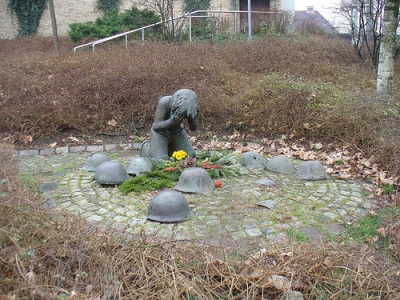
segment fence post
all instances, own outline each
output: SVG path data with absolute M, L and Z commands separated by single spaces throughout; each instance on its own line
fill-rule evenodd
M 189 41 L 192 42 L 192 21 L 191 12 L 189 15 Z
M 237 32 L 237 13 L 235 10 L 234 15 L 234 33 L 236 36 Z
M 251 12 L 251 0 L 248 0 L 248 40 L 251 40 L 252 38 L 252 29 Z

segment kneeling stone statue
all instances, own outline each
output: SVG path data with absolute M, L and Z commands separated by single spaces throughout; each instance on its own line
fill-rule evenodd
M 182 123 L 186 119 L 188 122 L 189 128 L 192 132 L 198 129 L 198 122 L 197 118 L 199 110 L 197 95 L 191 89 L 182 89 L 177 91 L 171 96 L 165 96 L 160 99 L 157 107 L 154 122 L 151 129 L 150 135 L 150 139 L 143 142 L 141 146 L 140 155 L 142 157 L 150 158 L 158 160 L 167 159 L 171 156 L 174 151 L 183 150 L 191 157 L 195 157 L 196 153 L 187 136 Z

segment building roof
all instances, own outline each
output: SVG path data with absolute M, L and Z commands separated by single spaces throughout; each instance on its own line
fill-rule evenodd
M 317 10 L 309 9 L 308 10 L 296 11 L 295 12 L 295 21 L 296 27 L 298 30 L 305 29 L 303 26 L 317 25 L 322 28 L 323 28 L 325 32 L 330 33 L 337 33 L 337 31 L 333 25 L 320 14 Z

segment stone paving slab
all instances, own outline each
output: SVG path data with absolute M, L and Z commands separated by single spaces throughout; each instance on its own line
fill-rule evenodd
M 262 170 L 252 171 L 247 176 L 222 178 L 223 187 L 216 189 L 211 195 L 185 194 L 192 211 L 191 217 L 185 222 L 173 224 L 161 224 L 147 219 L 147 211 L 150 202 L 157 192 L 123 194 L 117 187 L 103 187 L 93 180 L 94 173 L 80 170 L 94 149 L 83 151 L 74 148 L 67 151 L 55 151 L 55 155 L 39 155 L 36 151 L 25 152 L 21 151 L 19 157 L 20 173 L 37 181 L 41 190 L 44 208 L 58 207 L 79 215 L 92 222 L 124 231 L 134 236 L 144 232 L 175 240 L 186 240 L 210 238 L 239 240 L 257 238 L 271 243 L 288 241 L 287 230 L 303 231 L 310 239 L 318 239 L 341 234 L 345 227 L 346 220 L 364 215 L 373 207 L 366 184 L 355 180 L 344 180 L 333 178 L 328 180 L 312 181 L 297 180 L 293 175 L 283 175 Z M 131 159 L 139 155 L 132 146 L 119 151 L 119 147 L 104 147 L 102 151 L 111 159 L 120 161 L 125 167 Z M 261 178 L 267 178 L 276 182 L 275 186 L 267 186 L 257 183 Z M 271 210 L 257 204 L 262 201 L 273 201 L 275 205 Z

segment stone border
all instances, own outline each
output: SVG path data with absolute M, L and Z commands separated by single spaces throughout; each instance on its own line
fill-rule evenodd
M 52 155 L 57 154 L 78 153 L 87 152 L 94 153 L 115 150 L 140 150 L 141 143 L 133 143 L 129 144 L 115 144 L 93 145 L 87 145 L 69 146 L 49 148 L 39 149 L 28 149 L 15 151 L 14 155 L 18 157 L 38 155 Z

